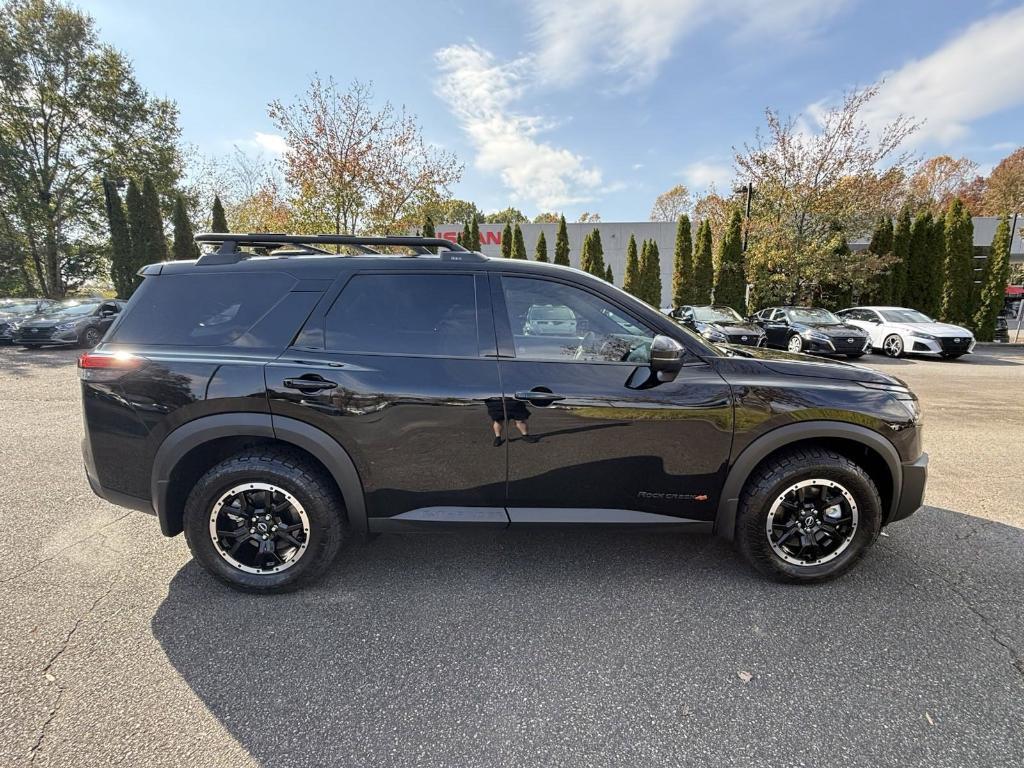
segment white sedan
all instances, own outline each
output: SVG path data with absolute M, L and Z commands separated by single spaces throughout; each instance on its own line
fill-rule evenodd
M 871 306 L 846 309 L 836 313 L 846 322 L 861 328 L 869 333 L 872 350 L 879 350 L 891 357 L 897 358 L 907 354 L 933 355 L 948 359 L 954 359 L 973 351 L 975 340 L 972 332 L 962 327 L 936 321 L 917 310 L 898 307 Z

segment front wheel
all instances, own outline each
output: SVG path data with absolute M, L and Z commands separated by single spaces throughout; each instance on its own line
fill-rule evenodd
M 186 502 L 184 514 L 184 532 L 193 556 L 207 571 L 236 589 L 261 593 L 286 591 L 322 575 L 335 557 L 344 538 L 344 514 L 342 501 L 335 486 L 322 471 L 288 451 L 277 449 L 253 450 L 241 453 L 214 466 L 196 483 Z
M 881 500 L 876 486 L 864 469 L 844 456 L 822 448 L 804 448 L 791 451 L 764 462 L 751 475 L 741 497 L 737 521 L 736 544 L 748 562 L 767 576 L 780 581 L 811 583 L 835 578 L 854 566 L 880 534 L 882 514 Z
M 84 330 L 79 339 L 79 346 L 87 349 L 91 349 L 98 345 L 102 337 L 102 336 L 98 329 L 91 327 Z
M 900 358 L 904 353 L 904 344 L 901 336 L 897 334 L 890 334 L 883 340 L 883 350 L 886 355 L 893 358 Z
M 801 336 L 797 334 L 795 334 L 789 338 L 787 345 L 787 350 L 792 353 L 800 353 L 803 349 L 803 340 Z

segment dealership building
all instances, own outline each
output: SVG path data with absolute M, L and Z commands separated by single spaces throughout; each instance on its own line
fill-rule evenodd
M 584 237 L 596 228 L 600 231 L 605 263 L 611 266 L 616 285 L 621 286 L 624 277 L 626 252 L 631 234 L 636 238 L 638 248 L 645 239 L 657 241 L 660 258 L 662 292 L 661 307 L 669 307 L 671 302 L 673 256 L 676 230 L 676 222 L 586 222 L 582 223 L 567 223 L 571 266 L 578 267 Z M 543 232 L 546 240 L 549 260 L 553 260 L 558 223 L 525 223 L 520 225 L 529 259 L 533 259 L 538 237 Z M 974 217 L 974 240 L 976 257 L 982 259 L 987 256 L 999 219 L 995 217 Z M 486 224 L 480 223 L 481 250 L 486 256 L 501 257 L 501 238 L 504 224 Z M 1021 233 L 1024 219 L 1023 214 L 1017 218 L 1011 250 L 1011 262 L 1024 262 L 1024 238 Z M 454 242 L 462 229 L 462 224 L 445 224 L 435 227 L 436 235 Z M 867 248 L 867 239 L 850 242 L 850 247 L 855 250 Z

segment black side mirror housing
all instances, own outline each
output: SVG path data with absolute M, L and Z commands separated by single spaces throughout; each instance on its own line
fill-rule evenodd
M 659 381 L 669 381 L 673 380 L 683 365 L 686 353 L 685 347 L 679 342 L 671 337 L 659 334 L 652 341 L 650 351 L 650 368 L 656 374 Z

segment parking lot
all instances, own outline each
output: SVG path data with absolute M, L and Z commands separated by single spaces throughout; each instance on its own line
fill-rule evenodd
M 81 421 L 74 351 L 30 351 L 0 347 L 0 510 L 5 531 L 0 593 L 0 766 L 43 765 L 252 766 L 511 765 L 1020 766 L 1024 760 L 1024 417 L 1024 347 L 988 347 L 958 361 L 863 359 L 908 381 L 924 403 L 926 447 L 932 458 L 926 510 L 889 530 L 858 569 L 838 582 L 813 588 L 767 583 L 715 538 L 593 531 L 388 535 L 349 546 L 330 577 L 301 593 L 269 597 L 244 596 L 218 584 L 191 562 L 183 538 L 163 539 L 154 518 L 108 505 L 91 494 L 80 466 Z

